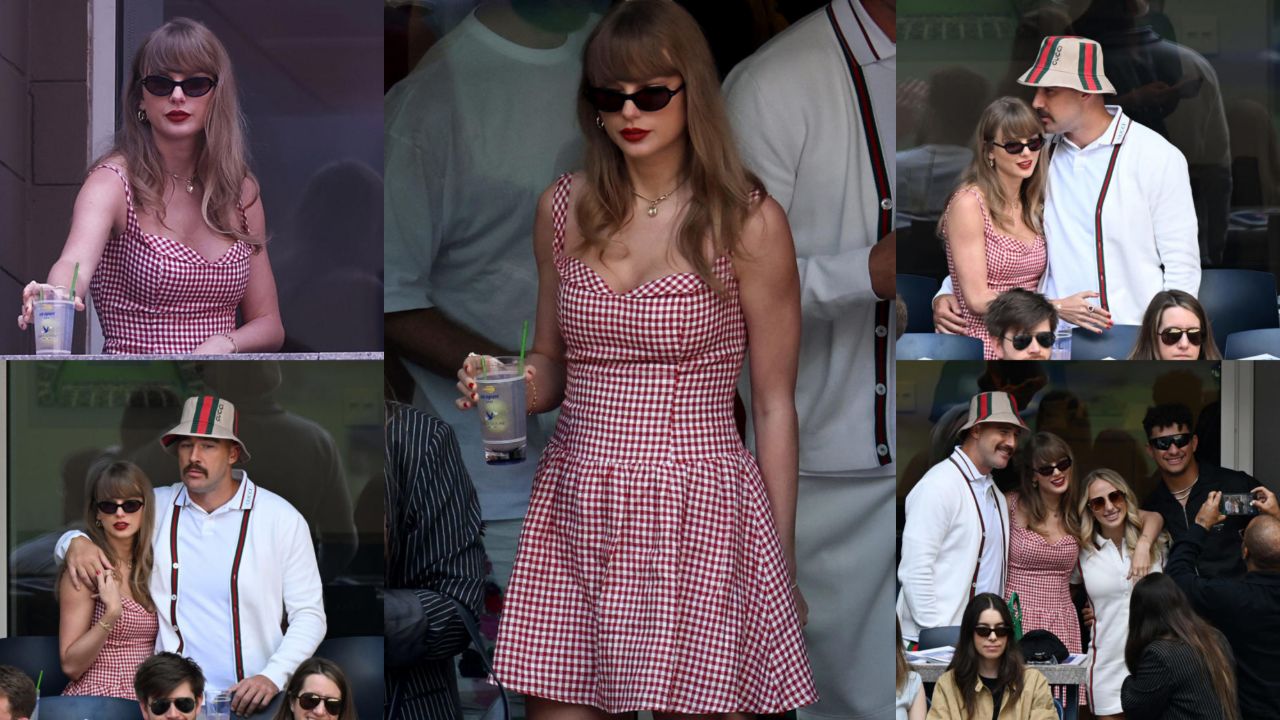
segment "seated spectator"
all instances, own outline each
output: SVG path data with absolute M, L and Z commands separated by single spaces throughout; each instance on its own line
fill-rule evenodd
M 1221 360 L 1222 356 L 1214 340 L 1210 323 L 1202 306 L 1194 296 L 1181 290 L 1166 290 L 1157 293 L 1150 302 L 1145 313 L 1137 342 L 1128 359 L 1135 360 Z
M 1039 671 L 1026 667 L 1016 640 L 1012 637 L 1013 623 L 1008 607 L 999 595 L 983 593 L 974 597 L 966 608 L 961 622 L 959 639 L 951 664 L 936 684 L 928 717 L 932 720 L 964 720 L 992 718 L 996 720 L 1057 720 L 1057 713 L 1047 680 Z
M 1243 577 L 1208 578 L 1197 573 L 1197 562 L 1204 546 L 1214 527 L 1227 519 L 1221 512 L 1222 492 L 1212 491 L 1197 513 L 1194 524 L 1173 549 L 1166 571 L 1187 596 L 1193 608 L 1225 635 L 1235 655 L 1241 716 L 1246 720 L 1273 718 L 1280 707 L 1280 511 L 1275 494 L 1262 486 L 1253 491 L 1252 505 L 1261 513 L 1249 522 L 1244 534 L 1242 551 L 1247 571 Z
M 0 665 L 0 718 L 9 718 L 13 720 L 29 720 L 35 710 L 37 697 L 35 686 L 31 678 L 18 668 L 8 665 Z
M 1008 360 L 1042 360 L 1049 359 L 1058 319 L 1054 306 L 1042 295 L 1020 288 L 1014 288 L 1000 294 L 989 304 L 985 318 L 987 330 L 992 340 L 998 358 Z
M 1131 674 L 1122 682 L 1121 703 L 1127 720 L 1238 720 L 1240 716 L 1237 702 L 1234 660 L 1225 638 L 1193 611 L 1186 597 L 1170 576 L 1155 572 L 1137 582 L 1131 594 L 1128 637 L 1125 649 L 1125 660 Z
M 898 640 L 896 660 L 896 683 L 895 720 L 925 720 L 927 707 L 921 676 L 910 668 L 903 649 L 904 644 L 901 631 L 901 623 L 897 621 Z
M 97 587 L 75 586 L 64 565 L 57 584 L 60 609 L 59 636 L 61 667 L 72 681 L 63 691 L 64 695 L 107 696 L 135 700 L 133 685 L 138 665 L 155 651 L 158 623 L 149 587 L 153 563 L 154 494 L 149 479 L 134 463 L 108 461 L 92 469 L 83 515 L 87 534 L 96 547 L 107 555 L 113 568 L 97 576 Z
M 311 720 L 315 718 L 330 718 L 334 720 L 349 720 L 355 717 L 353 697 L 347 680 L 340 666 L 328 659 L 313 657 L 300 664 L 291 677 L 285 688 L 286 699 L 278 709 L 272 720 Z
M 144 720 L 194 720 L 201 709 L 205 684 L 205 679 L 201 668 L 191 659 L 169 652 L 160 652 L 143 661 L 138 668 L 134 683 L 135 693 L 141 707 Z

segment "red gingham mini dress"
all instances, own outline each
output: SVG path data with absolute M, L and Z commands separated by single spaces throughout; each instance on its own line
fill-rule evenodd
M 95 660 L 80 678 L 70 683 L 63 691 L 62 695 L 107 696 L 135 700 L 134 681 L 137 669 L 141 662 L 155 653 L 158 622 L 154 612 L 149 612 L 131 598 L 122 595 L 122 612 L 106 639 Z M 105 612 L 105 606 L 99 599 L 95 601 L 91 631 L 102 632 L 97 626 Z
M 676 713 L 781 712 L 817 700 L 778 539 L 759 468 L 736 434 L 733 409 L 735 387 L 748 341 L 730 258 L 718 258 L 713 267 L 728 296 L 717 295 L 695 273 L 675 273 L 617 295 L 592 268 L 563 250 L 571 177 L 560 177 L 554 196 L 554 258 L 559 275 L 558 318 L 566 349 L 567 382 L 557 426 L 538 467 L 497 639 L 495 675 L 507 688 L 523 694 L 620 713 L 646 709 Z
M 1077 610 L 1072 602 L 1069 584 L 1076 569 L 1080 548 L 1077 539 L 1069 533 L 1052 545 L 1036 531 L 1011 521 L 1009 532 L 1008 568 L 1005 599 L 1010 600 L 1014 592 L 1018 593 L 1024 633 L 1039 629 L 1047 630 L 1057 636 L 1071 653 L 1080 653 L 1083 649 Z M 1020 493 L 1013 492 L 1008 495 L 1009 514 L 1012 519 L 1020 500 Z M 1055 688 L 1055 695 L 1065 702 L 1064 688 Z M 1085 693 L 1080 693 L 1080 703 L 1085 704 Z
M 104 354 L 187 354 L 209 337 L 235 331 L 236 311 L 246 291 L 252 245 L 236 240 L 217 261 L 210 262 L 192 248 L 169 238 L 142 232 L 133 203 L 131 187 L 123 171 L 112 164 L 98 165 L 114 171 L 124 183 L 127 209 L 126 229 L 119 236 L 109 239 L 89 286 L 104 334 Z
M 1045 238 L 1038 234 L 1033 243 L 1029 244 L 996 230 L 980 192 L 975 187 L 970 186 L 958 191 L 972 193 L 978 200 L 983 216 L 987 278 L 988 287 L 997 295 L 1017 286 L 1036 293 L 1047 266 L 1047 250 Z M 992 339 L 986 329 L 985 318 L 970 310 L 963 295 L 952 256 L 951 245 L 947 241 L 946 248 L 949 270 L 955 294 L 965 321 L 965 335 L 979 339 L 984 343 L 984 359 L 997 359 Z M 946 222 L 957 193 L 949 203 L 943 219 L 942 232 L 946 237 Z

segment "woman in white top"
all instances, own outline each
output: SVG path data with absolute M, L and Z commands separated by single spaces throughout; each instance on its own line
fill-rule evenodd
M 1094 611 L 1093 660 L 1089 673 L 1089 693 L 1092 710 L 1099 720 L 1124 717 L 1120 697 L 1122 683 L 1128 675 L 1124 654 L 1128 634 L 1130 597 L 1136 578 L 1130 573 L 1131 559 L 1136 552 L 1149 553 L 1152 572 L 1159 571 L 1167 534 L 1162 534 L 1154 544 L 1139 543 L 1143 522 L 1136 497 L 1130 485 L 1114 470 L 1100 469 L 1089 474 L 1084 481 L 1085 492 L 1080 500 L 1081 526 L 1080 567 L 1085 587 Z

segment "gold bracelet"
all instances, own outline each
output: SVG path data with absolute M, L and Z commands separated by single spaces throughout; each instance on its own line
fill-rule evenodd
M 112 630 L 114 626 L 114 622 L 109 624 L 104 621 L 100 620 L 99 619 L 98 624 L 101 627 L 109 634 Z
M 537 394 L 536 385 L 532 379 L 528 379 L 526 383 L 528 394 L 526 406 L 526 414 L 529 415 L 535 414 L 535 410 L 537 406 Z
M 232 354 L 238 354 L 238 346 L 234 339 L 230 334 L 226 333 L 222 333 L 221 336 L 226 338 L 231 343 L 233 347 Z

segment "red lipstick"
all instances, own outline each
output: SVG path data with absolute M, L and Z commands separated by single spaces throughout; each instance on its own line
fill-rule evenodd
M 179 110 L 175 110 L 165 114 L 167 118 L 174 122 L 181 122 L 190 117 L 190 114 Z
M 635 128 L 625 128 L 620 133 L 624 140 L 634 143 L 643 140 L 651 131 Z

